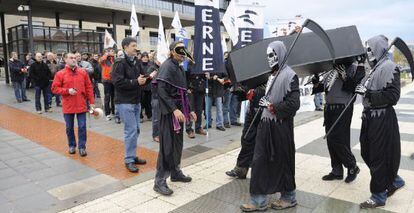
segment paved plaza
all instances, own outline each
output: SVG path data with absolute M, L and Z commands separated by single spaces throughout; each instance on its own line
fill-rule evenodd
M 0 212 L 122 212 L 153 213 L 172 212 L 176 213 L 205 212 L 240 212 L 239 205 L 249 200 L 249 180 L 235 180 L 226 176 L 224 172 L 234 167 L 240 144 L 241 127 L 233 127 L 222 133 L 211 128 L 208 138 L 197 135 L 196 139 L 185 138 L 182 167 L 185 174 L 189 174 L 194 180 L 190 183 L 168 183 L 175 192 L 171 197 L 160 196 L 152 191 L 158 144 L 152 141 L 150 120 L 142 123 L 138 155 L 148 160 L 147 165 L 141 166 L 138 174 L 128 173 L 123 164 L 123 127 L 113 121 L 95 120 L 88 120 L 88 156 L 84 158 L 67 154 L 65 127 L 60 109 L 55 107 L 53 113 L 35 114 L 33 91 L 29 91 L 29 98 L 33 101 L 19 104 L 15 101 L 11 87 L 1 82 L 0 92 Z M 330 162 L 326 142 L 322 138 L 324 134 L 322 112 L 299 112 L 295 119 L 297 197 L 299 205 L 295 208 L 283 212 L 360 212 L 358 204 L 369 197 L 369 172 L 360 155 L 359 136 L 362 106 L 355 105 L 351 133 L 353 150 L 362 171 L 354 183 L 346 184 L 342 181 L 322 182 L 321 177 L 330 171 Z M 398 114 L 402 144 L 402 154 L 399 174 L 406 180 L 406 186 L 387 201 L 385 208 L 367 212 L 414 212 L 414 162 L 408 158 L 414 151 L 414 84 L 409 84 L 402 89 L 402 96 L 396 108 Z

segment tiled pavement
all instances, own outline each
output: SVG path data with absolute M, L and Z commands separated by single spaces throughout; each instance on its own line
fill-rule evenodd
M 126 171 L 123 165 L 123 133 L 122 126 L 105 120 L 93 120 L 88 123 L 88 155 L 85 159 L 75 155 L 71 156 L 67 154 L 66 138 L 63 119 L 59 108 L 54 108 L 54 113 L 45 113 L 38 115 L 34 113 L 34 102 L 33 91 L 28 92 L 29 99 L 33 101 L 19 104 L 15 101 L 11 87 L 1 82 L 0 88 L 0 212 L 54 212 L 72 207 L 77 205 L 112 193 L 152 178 L 154 173 L 158 144 L 151 141 L 151 127 L 150 122 L 144 122 L 141 127 L 139 155 L 147 159 L 149 163 L 141 168 L 140 174 L 133 174 Z M 188 165 L 229 151 L 239 146 L 241 127 L 233 127 L 225 132 L 219 132 L 214 129 L 210 130 L 209 138 L 199 136 L 195 139 L 185 139 L 185 149 L 183 153 L 183 166 Z M 306 112 L 298 114 L 297 124 L 306 122 L 321 116 L 321 113 Z
M 402 159 L 399 174 L 406 180 L 406 186 L 389 199 L 385 208 L 367 211 L 359 209 L 358 203 L 369 197 L 369 170 L 362 161 L 358 149 L 358 137 L 360 125 L 360 117 L 362 106 L 358 105 L 355 108 L 352 126 L 353 151 L 357 158 L 361 171 L 356 181 L 346 185 L 343 181 L 323 182 L 320 177 L 330 171 L 330 162 L 327 152 L 325 143 L 322 139 L 323 133 L 322 125 L 323 119 L 317 119 L 295 128 L 296 152 L 296 175 L 298 207 L 280 212 L 413 212 L 414 206 L 414 161 L 407 159 L 414 150 L 414 115 L 414 109 L 411 104 L 414 103 L 414 83 L 403 88 L 403 96 L 396 108 L 399 120 L 402 143 Z M 175 192 L 171 197 L 160 196 L 152 191 L 153 180 L 149 180 L 120 191 L 75 207 L 63 212 L 99 212 L 103 210 L 107 212 L 172 212 L 176 213 L 205 212 L 240 212 L 239 205 L 244 202 L 248 201 L 249 196 L 248 191 L 249 180 L 232 180 L 223 173 L 233 167 L 239 150 L 238 148 L 233 150 L 182 168 L 185 173 L 191 175 L 194 180 L 190 183 L 168 183 Z

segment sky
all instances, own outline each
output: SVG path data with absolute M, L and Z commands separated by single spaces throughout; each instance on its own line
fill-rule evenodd
M 277 19 L 281 19 L 292 18 L 296 15 L 300 14 L 305 18 L 310 18 L 319 24 L 325 29 L 329 29 L 352 25 L 356 25 L 362 40 L 364 41 L 373 36 L 380 34 L 387 36 L 390 40 L 395 37 L 398 36 L 407 42 L 414 43 L 414 0 L 337 0 L 260 0 L 259 2 L 265 6 L 265 21 L 270 23 Z

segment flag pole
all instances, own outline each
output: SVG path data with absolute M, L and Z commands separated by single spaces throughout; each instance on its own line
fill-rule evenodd
M 209 72 L 205 72 L 206 79 L 205 84 L 205 107 L 206 123 L 206 141 L 208 141 L 209 135 L 209 114 L 208 109 L 209 105 L 209 101 L 208 94 L 209 96 L 208 80 L 210 76 L 210 74 Z

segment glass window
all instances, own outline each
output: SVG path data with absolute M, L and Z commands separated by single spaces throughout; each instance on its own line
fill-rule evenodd
M 43 28 L 33 28 L 33 39 L 37 40 L 35 39 L 41 40 L 45 38 L 44 35 L 45 33 Z
M 67 43 L 63 42 L 51 42 L 51 44 L 52 52 L 60 54 L 64 52 L 65 52 L 69 51 L 67 49 Z
M 33 44 L 34 52 L 39 52 L 44 53 L 46 51 L 44 42 L 38 42 L 34 41 Z
M 158 41 L 158 33 L 156 32 L 150 32 L 150 45 L 157 45 Z
M 62 41 L 67 40 L 66 36 L 66 32 L 60 29 L 52 28 L 50 29 L 51 39 L 53 41 Z

